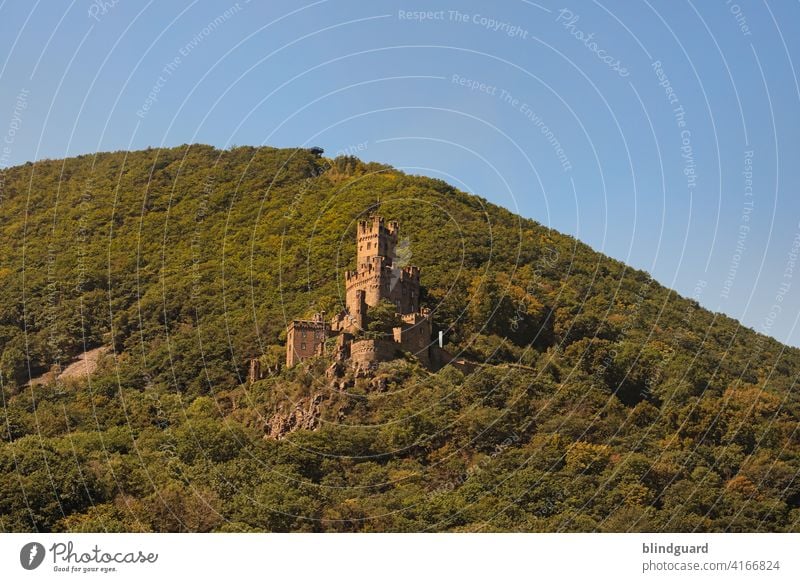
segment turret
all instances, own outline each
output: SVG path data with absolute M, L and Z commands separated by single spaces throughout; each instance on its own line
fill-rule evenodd
M 359 221 L 357 232 L 357 264 L 359 268 L 364 264 L 370 263 L 376 257 L 383 257 L 387 259 L 386 264 L 391 264 L 395 255 L 395 249 L 398 241 L 399 225 L 396 221 L 386 223 L 382 217 L 373 216 L 366 220 Z

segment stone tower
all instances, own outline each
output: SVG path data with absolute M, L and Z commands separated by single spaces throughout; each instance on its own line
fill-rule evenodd
M 398 240 L 399 228 L 398 222 L 392 221 L 386 225 L 383 218 L 374 215 L 368 220 L 359 220 L 356 238 L 357 248 L 357 269 L 360 270 L 375 258 L 379 257 L 388 258 L 391 262 L 395 255 L 395 251 Z
M 287 367 L 291 367 L 298 362 L 309 357 L 323 354 L 325 340 L 330 336 L 330 326 L 324 321 L 324 313 L 314 314 L 313 320 L 293 320 L 287 328 L 287 357 L 286 361 Z
M 398 223 L 393 221 L 386 224 L 380 216 L 374 216 L 367 220 L 359 221 L 356 235 L 357 251 L 357 270 L 345 272 L 347 310 L 353 317 L 357 326 L 364 329 L 366 311 L 362 306 L 372 307 L 382 300 L 391 301 L 396 307 L 398 314 L 403 315 L 419 312 L 419 291 L 420 285 L 419 268 L 412 266 L 395 266 L 396 249 L 399 231 Z

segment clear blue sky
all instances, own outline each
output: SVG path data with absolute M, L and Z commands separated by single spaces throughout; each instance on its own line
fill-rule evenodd
M 361 158 L 389 163 L 412 173 L 432 175 L 583 240 L 595 248 L 648 272 L 661 282 L 782 341 L 800 346 L 800 264 L 793 266 L 793 242 L 800 234 L 800 91 L 795 66 L 800 66 L 800 3 L 747 1 L 535 2 L 525 0 L 432 2 L 404 1 L 135 2 L 127 0 L 55 2 L 8 0 L 0 3 L 0 119 L 2 167 L 40 158 L 58 158 L 89 152 L 200 142 L 216 145 L 324 146 L 327 154 L 350 150 Z

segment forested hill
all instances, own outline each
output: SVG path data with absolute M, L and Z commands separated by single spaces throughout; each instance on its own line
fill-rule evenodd
M 800 531 L 800 398 L 794 384 L 800 368 L 800 353 L 673 293 L 650 278 L 566 236 L 435 180 L 347 157 L 330 160 L 317 150 L 239 147 L 224 151 L 197 145 L 89 155 L 10 168 L 0 174 L 0 355 L 3 407 L 0 435 L 0 530 L 83 531 L 693 531 Z M 355 262 L 355 223 L 374 211 L 400 223 L 402 256 L 422 269 L 423 304 L 434 310 L 436 329 L 446 331 L 447 349 L 481 365 L 470 375 L 448 368 L 431 375 L 410 358 L 382 365 L 376 378 L 354 378 L 334 394 L 323 376 L 324 362 L 313 361 L 251 385 L 245 381 L 248 359 L 259 356 L 269 365 L 280 362 L 287 320 L 323 310 L 331 315 L 343 305 L 343 272 Z M 264 438 L 270 419 L 291 413 L 293 403 L 311 403 L 315 424 L 278 440 Z M 91 377 L 56 375 L 85 350 L 108 347 Z

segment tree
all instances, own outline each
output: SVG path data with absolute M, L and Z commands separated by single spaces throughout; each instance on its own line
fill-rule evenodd
M 368 308 L 368 318 L 367 331 L 376 337 L 381 337 L 391 334 L 394 328 L 402 325 L 402 321 L 400 317 L 397 313 L 397 309 L 393 302 L 383 299 L 374 306 Z

